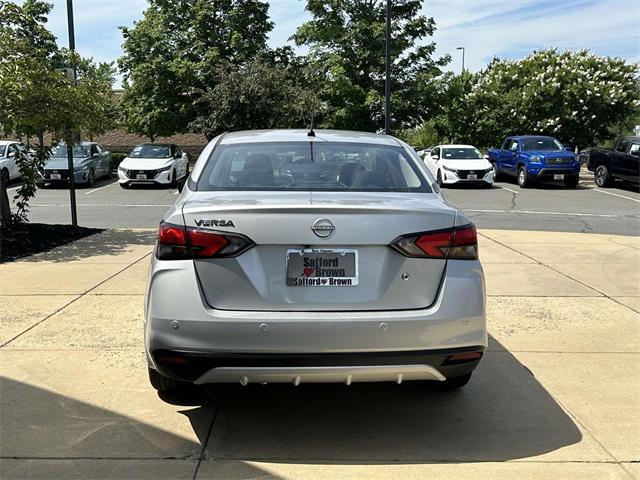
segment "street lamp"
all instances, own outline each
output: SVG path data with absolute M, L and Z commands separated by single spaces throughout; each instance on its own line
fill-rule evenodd
M 391 65 L 391 0 L 386 0 L 386 37 L 385 60 L 385 134 L 390 135 L 391 133 L 391 121 L 390 117 L 391 99 L 391 71 L 390 73 Z
M 68 171 L 70 199 L 72 226 L 74 227 L 78 227 L 74 174 L 75 176 L 73 161 L 73 142 L 69 142 L 70 138 L 66 139 L 68 167 Z M 75 51 L 75 44 L 74 25 L 72 0 L 67 0 L 67 14 L 69 38 L 69 48 L 72 53 Z M 76 69 L 74 65 L 72 76 L 72 81 L 75 88 L 76 81 Z
M 464 73 L 465 55 L 465 47 L 464 47 L 460 46 L 462 47 L 457 47 L 456 50 L 462 50 L 462 66 L 461 73 Z

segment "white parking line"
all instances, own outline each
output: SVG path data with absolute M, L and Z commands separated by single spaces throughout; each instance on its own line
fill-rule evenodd
M 573 212 L 553 212 L 518 210 L 496 210 L 466 209 L 462 208 L 463 212 L 486 213 L 514 213 L 521 214 L 544 215 L 567 216 L 576 216 L 581 217 L 586 216 L 591 217 L 614 218 L 640 217 L 639 215 L 628 215 L 606 214 L 581 213 Z
M 100 187 L 96 188 L 88 192 L 85 192 L 85 195 L 88 195 L 100 190 L 104 188 L 106 188 L 113 185 L 118 182 L 113 182 Z
M 514 190 L 507 187 L 499 186 L 497 186 L 498 188 L 506 190 L 511 192 L 515 194 L 518 194 L 519 192 Z
M 607 191 L 602 190 L 597 188 L 590 189 L 596 192 L 610 195 L 622 198 L 633 201 L 639 203 L 640 203 L 640 200 L 615 193 L 614 193 Z

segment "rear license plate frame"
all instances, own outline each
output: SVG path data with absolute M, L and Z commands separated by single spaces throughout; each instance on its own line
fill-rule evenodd
M 286 250 L 285 273 L 285 279 L 287 287 L 351 287 L 359 285 L 358 249 L 340 249 L 318 248 L 291 248 Z M 305 272 L 306 268 L 316 268 L 314 267 L 305 267 L 301 272 L 290 272 L 290 268 L 300 268 L 300 266 L 292 266 L 292 260 L 293 255 L 299 255 L 301 258 L 313 256 L 317 258 L 328 257 L 340 255 L 353 255 L 353 276 L 346 275 L 348 272 L 343 276 L 332 275 L 314 276 Z M 303 259 L 301 267 L 305 266 Z M 336 269 L 340 269 L 340 264 L 338 264 Z M 329 264 L 326 269 L 331 269 Z

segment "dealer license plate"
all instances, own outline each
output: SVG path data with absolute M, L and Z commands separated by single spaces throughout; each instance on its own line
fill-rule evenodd
M 145 174 L 137 174 L 136 179 L 139 180 L 147 180 L 147 175 Z
M 358 285 L 358 275 L 357 250 L 349 249 L 288 249 L 286 263 L 286 285 L 293 287 L 345 287 Z
M 477 174 L 468 174 L 467 179 L 470 180 L 477 180 Z
M 61 180 L 61 174 L 51 174 L 51 179 L 54 180 Z
M 564 180 L 564 174 L 554 174 L 554 180 Z

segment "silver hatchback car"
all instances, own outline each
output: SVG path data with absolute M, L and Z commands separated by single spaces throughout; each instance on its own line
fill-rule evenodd
M 253 383 L 357 382 L 431 380 L 448 389 L 465 386 L 487 347 L 484 274 L 479 261 L 475 226 L 460 211 L 443 199 L 433 178 L 410 146 L 391 136 L 342 131 L 269 130 L 228 133 L 213 139 L 201 154 L 179 198 L 161 222 L 156 250 L 152 259 L 145 302 L 145 344 L 151 384 L 160 391 L 177 390 L 188 384 Z

